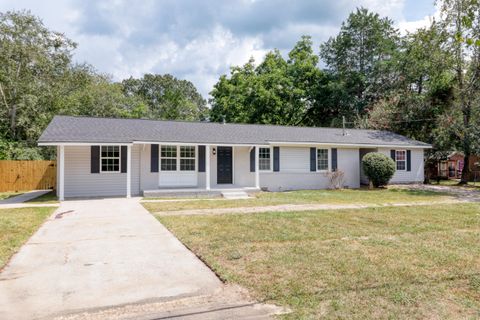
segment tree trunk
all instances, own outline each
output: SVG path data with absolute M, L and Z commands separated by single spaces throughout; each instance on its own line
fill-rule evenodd
M 461 185 L 465 185 L 469 182 L 468 181 L 470 174 L 470 155 L 471 155 L 470 151 L 465 151 L 464 154 L 465 154 L 464 161 L 464 165 L 462 170 L 461 179 L 459 183 Z
M 464 120 L 463 122 L 465 133 L 463 140 L 464 163 L 462 171 L 461 179 L 460 184 L 468 184 L 468 179 L 470 175 L 470 166 L 469 164 L 471 152 L 471 143 L 469 135 L 469 130 L 471 114 L 471 106 L 468 102 L 462 110 Z
M 15 104 L 13 104 L 10 111 L 10 125 L 11 137 L 14 139 L 16 139 L 16 123 L 17 109 Z

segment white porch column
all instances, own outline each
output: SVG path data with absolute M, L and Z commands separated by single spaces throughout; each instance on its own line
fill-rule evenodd
M 257 146 L 255 146 L 255 187 L 259 189 L 260 188 L 260 184 L 259 167 L 259 147 Z
M 126 178 L 127 182 L 126 197 L 129 198 L 131 197 L 131 156 L 131 145 L 128 145 L 127 148 L 127 180 Z
M 58 193 L 59 201 L 64 201 L 64 174 L 65 168 L 64 161 L 65 156 L 64 153 L 64 148 L 66 148 L 62 145 L 60 145 L 58 149 L 59 153 L 58 154 L 58 164 L 59 174 L 57 186 L 58 188 Z
M 206 145 L 205 156 L 205 166 L 206 186 L 206 190 L 210 190 L 211 186 L 210 181 L 210 151 L 211 153 L 210 145 Z

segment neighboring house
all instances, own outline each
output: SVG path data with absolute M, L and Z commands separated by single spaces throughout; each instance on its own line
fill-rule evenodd
M 451 152 L 446 158 L 438 160 L 434 169 L 435 173 L 430 176 L 436 176 L 440 178 L 447 179 L 460 179 L 461 177 L 464 164 L 464 154 L 460 152 Z M 471 155 L 469 161 L 470 175 L 469 180 L 476 181 L 480 180 L 480 175 L 479 171 L 480 167 L 479 163 L 480 161 L 480 157 L 475 155 Z
M 361 158 L 368 152 L 381 152 L 395 159 L 397 170 L 392 180 L 393 183 L 405 183 L 424 182 L 424 150 L 432 146 L 386 131 L 325 128 L 197 122 L 191 122 L 56 116 L 44 131 L 38 142 L 42 146 L 57 146 L 58 192 L 61 201 L 65 197 L 142 195 L 145 191 L 168 188 L 193 188 L 209 190 L 233 187 L 238 188 L 266 189 L 272 191 L 303 189 L 320 189 L 329 187 L 329 172 L 339 170 L 344 173 L 344 187 L 357 188 L 366 179 L 361 172 Z

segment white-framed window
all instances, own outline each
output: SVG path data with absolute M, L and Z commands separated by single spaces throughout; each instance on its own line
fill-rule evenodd
M 317 149 L 317 171 L 328 171 L 329 167 L 329 150 L 327 149 Z
M 101 172 L 120 172 L 120 146 L 101 146 L 100 159 L 100 168 Z
M 406 169 L 406 151 L 404 150 L 396 150 L 395 152 L 396 170 L 401 171 L 405 171 Z
M 161 171 L 196 171 L 196 146 L 184 146 L 166 145 L 162 145 L 160 155 L 160 167 Z
M 177 146 L 162 145 L 161 148 L 161 171 L 177 171 Z
M 264 148 L 260 147 L 259 150 L 259 160 L 258 158 L 259 164 L 259 170 L 262 171 L 268 171 L 272 170 L 272 163 L 271 148 Z
M 195 146 L 180 146 L 180 171 L 195 171 L 195 165 L 196 159 L 195 150 Z

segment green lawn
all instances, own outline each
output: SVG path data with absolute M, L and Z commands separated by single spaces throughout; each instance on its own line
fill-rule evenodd
M 480 204 L 466 204 L 408 207 L 391 207 L 349 210 L 321 211 L 290 213 L 235 214 L 207 216 L 157 216 L 175 235 L 219 274 L 227 282 L 237 283 L 247 288 L 259 299 L 290 307 L 294 312 L 283 317 L 290 319 L 425 319 L 472 319 L 480 317 Z
M 51 192 L 45 194 L 41 196 L 30 200 L 25 202 L 31 203 L 42 204 L 47 203 L 49 204 L 54 203 L 58 203 L 58 199 L 55 193 L 55 191 L 51 191 Z
M 0 209 L 0 269 L 6 264 L 8 260 L 26 241 L 38 228 L 43 222 L 56 208 L 48 207 L 34 207 L 29 208 Z
M 0 200 L 4 200 L 14 197 L 23 193 L 24 192 L 0 192 Z
M 278 205 L 283 204 L 311 204 L 315 203 L 328 204 L 382 204 L 395 203 L 441 201 L 441 200 L 454 199 L 446 194 L 431 191 L 415 190 L 411 190 L 399 188 L 391 188 L 389 189 L 378 189 L 374 190 L 362 189 L 326 190 L 308 190 L 285 192 L 263 192 L 256 194 L 255 198 L 251 199 L 231 200 L 215 200 L 207 199 L 184 201 L 146 202 L 142 204 L 151 212 L 197 209 L 227 208 Z

